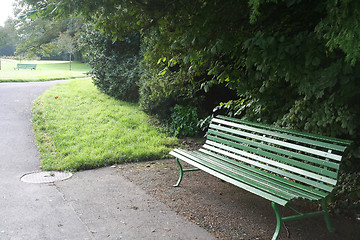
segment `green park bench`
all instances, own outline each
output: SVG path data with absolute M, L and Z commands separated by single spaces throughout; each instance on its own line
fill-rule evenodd
M 180 185 L 184 172 L 202 170 L 216 177 L 257 195 L 270 201 L 275 213 L 277 221 L 276 229 L 272 239 L 278 239 L 283 223 L 295 220 L 318 216 L 323 216 L 327 227 L 330 232 L 334 231 L 329 218 L 327 207 L 327 200 L 337 183 L 339 166 L 345 151 L 352 142 L 350 141 L 332 138 L 291 130 L 276 127 L 222 116 L 218 116 L 211 121 L 207 134 L 206 141 L 198 151 L 191 151 L 179 149 L 175 149 L 169 153 L 175 157 L 180 169 L 180 175 L 176 187 Z M 290 204 L 296 200 L 321 203 L 322 211 L 308 213 L 301 213 Z M 277 205 L 288 207 L 296 212 L 296 215 L 283 217 Z M 179 160 L 185 161 L 196 168 L 190 169 L 183 169 Z
M 34 69 L 35 71 L 37 64 L 17 64 L 17 66 L 13 69 L 19 69 L 17 70 L 22 69 Z

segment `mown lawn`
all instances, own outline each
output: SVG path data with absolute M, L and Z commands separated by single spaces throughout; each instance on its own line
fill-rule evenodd
M 86 73 L 90 71 L 90 68 L 86 63 L 72 62 L 72 68 L 70 72 L 69 67 L 69 62 L 53 61 L 22 61 L 22 63 L 32 63 L 37 64 L 36 70 L 26 69 L 14 69 L 19 61 L 17 61 L 2 59 L 1 62 L 0 78 L 0 82 L 13 82 L 36 81 L 43 81 L 65 79 L 77 78 L 86 77 Z
M 33 123 L 37 142 L 41 156 L 41 165 L 44 170 L 61 170 L 74 171 L 95 168 L 122 162 L 137 161 L 160 159 L 166 157 L 171 147 L 176 143 L 176 139 L 168 136 L 151 125 L 149 117 L 139 109 L 139 105 L 116 100 L 98 91 L 89 78 L 71 81 L 56 85 L 48 90 L 34 102 L 33 113 Z

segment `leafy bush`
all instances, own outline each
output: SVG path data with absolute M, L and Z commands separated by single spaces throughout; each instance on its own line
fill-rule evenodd
M 329 207 L 335 214 L 344 214 L 352 216 L 359 213 L 360 205 L 360 172 L 348 173 L 342 172 L 339 179 L 339 183 L 335 191 L 336 193 L 332 199 L 331 203 Z
M 88 50 L 86 55 L 90 66 L 92 67 L 91 73 L 93 76 L 94 84 L 103 92 L 118 99 L 126 101 L 137 101 L 139 97 L 139 89 L 137 84 L 139 79 L 139 63 L 141 59 L 139 52 L 140 50 L 140 37 L 138 33 L 133 33 L 122 41 L 113 41 L 111 37 L 104 34 L 97 30 L 88 30 L 86 34 L 83 37 L 83 42 Z
M 151 37 L 145 38 L 142 44 L 142 51 L 144 58 L 141 64 L 141 78 L 139 83 L 140 89 L 140 98 L 139 102 L 141 107 L 146 113 L 156 116 L 158 120 L 167 125 L 170 131 L 177 136 L 193 136 L 199 134 L 199 128 L 195 126 L 198 124 L 199 118 L 203 118 L 207 116 L 212 112 L 213 108 L 223 101 L 226 101 L 236 96 L 236 92 L 225 87 L 225 84 L 218 84 L 206 89 L 201 87 L 204 82 L 212 78 L 204 68 L 197 73 L 189 72 L 188 69 L 191 68 L 191 64 L 180 57 L 171 57 L 176 49 L 168 47 L 164 49 L 164 45 L 168 44 L 169 37 L 165 34 L 160 34 L 160 29 L 151 31 Z M 204 66 L 208 64 L 204 62 Z
M 198 118 L 197 110 L 195 107 L 191 106 L 187 106 L 175 105 L 172 112 L 169 126 L 170 132 L 175 135 L 173 136 L 179 137 L 190 136 L 194 136 L 198 134 L 200 132 L 200 128 L 198 126 L 199 119 Z
M 171 88 L 171 84 L 165 85 L 161 84 L 164 78 L 168 78 L 168 83 L 170 83 L 172 76 L 158 76 L 158 74 L 151 74 L 151 71 L 143 71 L 142 77 L 140 83 L 140 105 L 145 112 L 156 117 L 170 133 L 177 137 L 194 136 L 199 133 L 199 128 L 197 127 L 198 119 L 198 112 L 199 106 L 203 101 L 201 97 L 195 97 L 191 100 L 184 92 L 180 92 L 181 88 Z
M 164 92 L 165 89 L 170 90 L 169 84 L 167 88 L 166 88 L 164 83 L 162 83 L 161 78 L 163 79 L 163 77 L 158 76 L 157 71 L 151 70 L 145 62 L 142 62 L 141 66 L 142 72 L 139 84 L 140 88 L 139 91 L 140 95 L 139 104 L 143 111 L 150 115 L 154 116 L 163 123 L 166 122 L 171 114 L 171 108 L 176 105 L 177 100 L 176 95 Z M 170 82 L 169 77 L 166 82 Z

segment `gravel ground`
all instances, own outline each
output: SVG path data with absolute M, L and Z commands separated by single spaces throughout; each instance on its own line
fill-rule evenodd
M 185 172 L 181 187 L 177 188 L 171 186 L 176 183 L 178 176 L 178 167 L 174 159 L 149 162 L 122 164 L 118 166 L 118 172 L 137 185 L 141 186 L 149 194 L 153 196 L 158 200 L 164 203 L 176 212 L 191 221 L 194 222 L 207 230 L 219 239 L 271 239 L 276 227 L 276 222 L 274 213 L 269 201 L 263 199 L 232 185 L 222 181 L 202 171 L 186 173 Z M 280 239 L 306 240 L 311 239 L 330 239 L 328 240 L 343 239 L 351 240 L 359 239 L 360 233 L 360 221 L 343 217 L 331 217 L 332 223 L 337 230 L 335 233 L 329 233 L 321 216 L 305 220 L 290 222 L 282 229 Z M 314 209 L 317 205 L 299 203 L 298 207 L 305 212 Z M 201 141 L 190 142 L 189 148 L 195 148 L 199 145 Z M 293 213 L 287 209 L 280 208 L 284 215 Z

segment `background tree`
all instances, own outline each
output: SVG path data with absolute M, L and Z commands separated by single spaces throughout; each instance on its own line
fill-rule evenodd
M 77 47 L 77 43 L 75 37 L 70 35 L 69 32 L 64 32 L 66 33 L 60 33 L 58 38 L 56 42 L 56 45 L 59 52 L 64 52 L 68 54 L 69 58 L 69 71 L 71 71 L 72 56 L 73 56 L 78 48 Z
M 76 52 L 76 42 L 74 36 L 81 32 L 83 23 L 81 17 L 74 17 L 70 16 L 65 19 L 37 18 L 35 12 L 25 1 L 19 0 L 15 11 L 18 17 L 17 22 L 17 30 L 16 32 L 19 38 L 16 48 L 16 54 L 23 54 L 39 56 L 43 58 L 46 57 L 57 58 L 57 59 L 61 58 L 61 53 L 66 53 L 66 59 L 69 59 L 69 54 L 74 55 Z M 81 53 L 76 55 L 81 58 Z M 60 42 L 61 48 L 57 47 Z
M 4 55 L 8 56 L 13 55 L 13 54 L 14 51 L 4 49 L 7 48 L 14 48 L 15 45 L 17 40 L 16 38 L 15 29 L 15 24 L 14 20 L 9 19 L 5 22 L 4 27 L 0 26 L 0 56 Z
M 13 56 L 15 51 L 16 38 L 15 29 L 15 23 L 13 20 L 9 19 L 5 22 L 4 27 L 0 26 L 0 57 L 3 56 Z M 0 71 L 1 69 L 1 57 L 0 59 Z
M 47 19 L 35 18 L 37 19 L 30 19 L 24 18 L 27 9 L 29 12 L 29 7 L 23 4 L 18 4 L 17 9 L 17 13 L 19 17 L 17 25 L 17 34 L 19 38 L 19 41 L 16 48 L 16 54 L 25 54 L 32 55 L 49 56 L 54 54 L 56 49 L 56 40 L 61 32 L 65 32 L 67 29 L 67 20 L 55 21 L 51 21 Z

